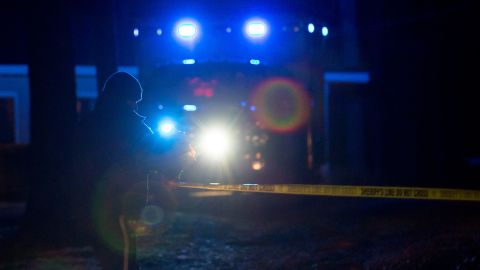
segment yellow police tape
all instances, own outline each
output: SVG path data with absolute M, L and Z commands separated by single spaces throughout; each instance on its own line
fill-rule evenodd
M 379 198 L 412 199 L 433 200 L 468 201 L 480 201 L 480 190 L 449 189 L 441 188 L 400 187 L 374 186 L 321 185 L 284 184 L 272 184 L 268 185 L 256 184 L 231 185 L 213 184 L 201 184 L 179 183 L 177 187 L 208 190 L 251 192 L 283 194 L 304 195 L 327 196 L 354 197 Z

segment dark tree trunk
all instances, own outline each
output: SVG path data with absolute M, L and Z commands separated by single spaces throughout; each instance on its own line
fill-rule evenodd
M 67 189 L 69 180 L 67 176 L 68 152 L 71 133 L 76 120 L 75 104 L 76 100 L 72 40 L 68 1 L 58 0 L 37 1 L 31 0 L 29 7 L 29 43 L 28 47 L 29 61 L 29 73 L 31 108 L 31 138 L 32 162 L 32 174 L 29 180 L 29 194 L 25 227 L 27 232 L 34 232 L 38 235 L 44 236 L 50 241 L 53 232 L 61 226 L 64 218 L 68 216 L 68 194 Z
M 115 16 L 115 0 L 100 0 L 95 2 L 96 6 L 94 15 L 95 17 L 94 44 L 95 54 L 95 63 L 97 71 L 97 83 L 98 91 L 100 92 L 106 79 L 113 73 L 117 71 L 117 48 Z

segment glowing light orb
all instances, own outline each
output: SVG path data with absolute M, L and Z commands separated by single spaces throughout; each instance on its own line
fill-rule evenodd
M 310 33 L 314 33 L 315 29 L 315 28 L 314 24 L 310 23 L 309 25 L 308 23 L 308 32 Z
M 201 29 L 199 24 L 193 19 L 182 19 L 177 22 L 174 27 L 173 35 L 178 42 L 183 45 L 191 48 L 195 45 L 199 38 L 201 34 Z
M 329 33 L 329 29 L 325 26 L 323 27 L 322 28 L 322 34 L 325 38 Z
M 252 164 L 252 169 L 258 171 L 262 169 L 264 167 L 264 163 L 260 161 L 253 161 Z
M 266 32 L 266 25 L 262 22 L 251 22 L 247 27 L 247 33 L 252 37 L 261 37 L 265 36 Z
M 173 121 L 169 120 L 164 120 L 159 122 L 157 130 L 160 134 L 161 136 L 166 137 L 172 136 L 175 133 L 176 129 L 175 124 Z
M 184 38 L 193 38 L 196 36 L 197 30 L 196 26 L 192 23 L 184 23 L 179 26 L 177 32 L 179 37 Z
M 216 160 L 224 158 L 229 151 L 231 147 L 231 143 L 228 132 L 223 129 L 219 128 L 210 128 L 205 131 L 202 135 L 200 139 L 200 147 L 202 154 L 206 155 L 210 158 Z
M 173 124 L 167 123 L 165 125 L 164 123 L 161 127 L 161 132 L 166 133 L 171 133 L 169 132 L 173 131 L 174 127 Z
M 260 60 L 256 59 L 251 59 L 250 62 L 250 64 L 255 65 L 259 65 L 260 64 Z
M 197 110 L 197 109 L 196 105 L 184 105 L 183 108 L 186 112 L 187 111 L 192 112 Z
M 269 28 L 268 24 L 264 19 L 258 18 L 252 18 L 245 23 L 244 28 L 244 34 L 251 40 L 263 40 L 268 34 Z
M 195 59 L 185 59 L 181 62 L 186 65 L 191 65 L 196 63 Z

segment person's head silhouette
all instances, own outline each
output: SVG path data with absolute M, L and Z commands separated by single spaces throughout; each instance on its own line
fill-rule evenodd
M 143 90 L 138 80 L 127 72 L 116 72 L 107 79 L 99 96 L 96 108 L 97 111 L 105 112 L 109 111 L 113 113 L 119 113 L 122 111 L 130 111 L 135 110 L 139 101 L 141 102 Z

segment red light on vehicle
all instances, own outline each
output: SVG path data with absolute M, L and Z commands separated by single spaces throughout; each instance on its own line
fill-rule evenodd
M 209 88 L 210 89 L 205 89 L 204 95 L 207 97 L 211 97 L 215 94 L 213 94 L 213 89 Z
M 193 88 L 193 95 L 196 96 L 213 97 L 214 95 L 214 88 L 217 83 L 217 81 L 216 80 L 212 80 L 209 82 L 203 81 L 198 77 L 194 77 L 188 81 L 189 86 Z
M 214 90 L 211 88 L 206 88 L 198 87 L 194 89 L 194 96 L 199 96 L 212 97 L 214 94 Z

